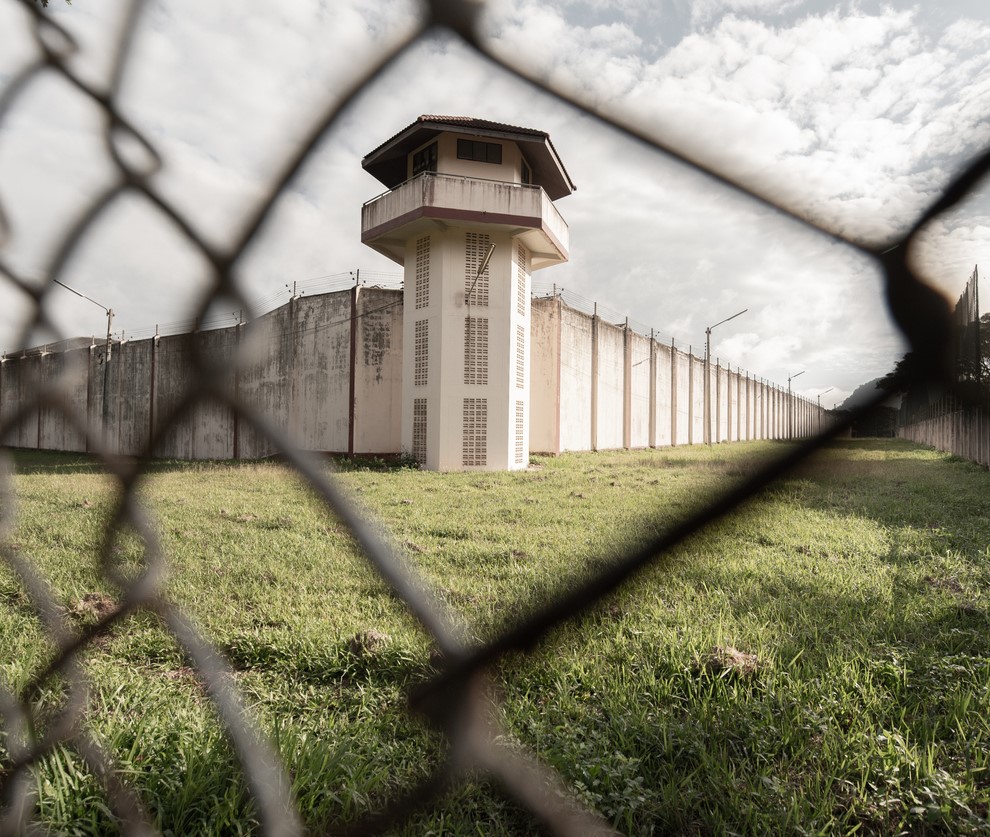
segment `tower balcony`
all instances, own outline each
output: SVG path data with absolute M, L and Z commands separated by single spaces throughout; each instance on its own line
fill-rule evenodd
M 567 261 L 569 244 L 568 226 L 544 190 L 539 186 L 436 173 L 426 172 L 365 203 L 362 208 L 361 241 L 399 264 L 404 264 L 406 241 L 433 229 L 457 226 L 475 228 L 489 226 L 509 231 L 523 243 L 531 253 L 531 270 Z

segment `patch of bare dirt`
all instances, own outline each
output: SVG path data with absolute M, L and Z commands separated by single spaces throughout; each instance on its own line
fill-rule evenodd
M 348 641 L 348 649 L 351 654 L 358 657 L 370 656 L 380 652 L 385 649 L 391 640 L 391 636 L 373 629 L 358 633 Z
M 695 673 L 705 672 L 717 676 L 728 676 L 749 677 L 754 675 L 763 667 L 763 663 L 756 655 L 744 652 L 732 646 L 715 646 L 701 659 L 695 667 Z
M 957 579 L 951 577 L 945 578 L 939 578 L 932 576 L 925 576 L 924 583 L 933 588 L 947 591 L 953 593 L 960 593 L 964 590 L 961 584 Z
M 113 613 L 118 607 L 117 602 L 109 596 L 103 593 L 94 592 L 86 594 L 72 605 L 70 612 L 73 616 L 99 621 Z

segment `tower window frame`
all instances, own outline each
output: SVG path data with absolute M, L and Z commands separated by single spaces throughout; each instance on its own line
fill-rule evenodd
M 532 170 L 524 157 L 521 161 L 521 167 L 520 176 L 521 184 L 526 185 L 532 185 L 533 182 L 532 177 Z
M 438 143 L 435 141 L 413 153 L 412 156 L 412 177 L 424 172 L 436 172 L 438 163 Z
M 458 159 L 489 163 L 498 165 L 502 164 L 502 145 L 498 143 L 492 143 L 479 140 L 463 139 L 458 139 L 456 155 Z

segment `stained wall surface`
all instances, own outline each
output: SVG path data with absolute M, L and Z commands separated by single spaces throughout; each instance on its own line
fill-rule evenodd
M 6 429 L 3 444 L 15 447 L 73 451 L 101 450 L 137 456 L 151 449 L 153 456 L 182 459 L 263 458 L 278 449 L 256 418 L 301 449 L 333 453 L 396 454 L 401 451 L 403 291 L 362 287 L 294 300 L 250 323 L 217 330 L 113 344 L 108 365 L 105 344 L 63 351 L 30 351 L 0 362 L 0 417 Z M 610 323 L 572 308 L 558 296 L 531 303 L 530 404 L 530 452 L 553 452 L 695 444 L 705 441 L 705 360 L 635 332 L 623 323 Z M 713 364 L 708 371 L 713 441 L 807 436 L 823 427 L 825 414 L 817 405 L 766 382 Z M 232 410 L 227 399 L 248 405 L 245 414 Z

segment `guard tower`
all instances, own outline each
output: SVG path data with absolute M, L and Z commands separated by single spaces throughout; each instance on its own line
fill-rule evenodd
M 404 266 L 401 445 L 430 470 L 505 470 L 526 468 L 529 454 L 530 326 L 530 272 L 568 260 L 568 227 L 552 203 L 575 189 L 546 132 L 473 118 L 424 115 L 367 155 L 361 165 L 390 190 L 362 207 L 362 242 Z

